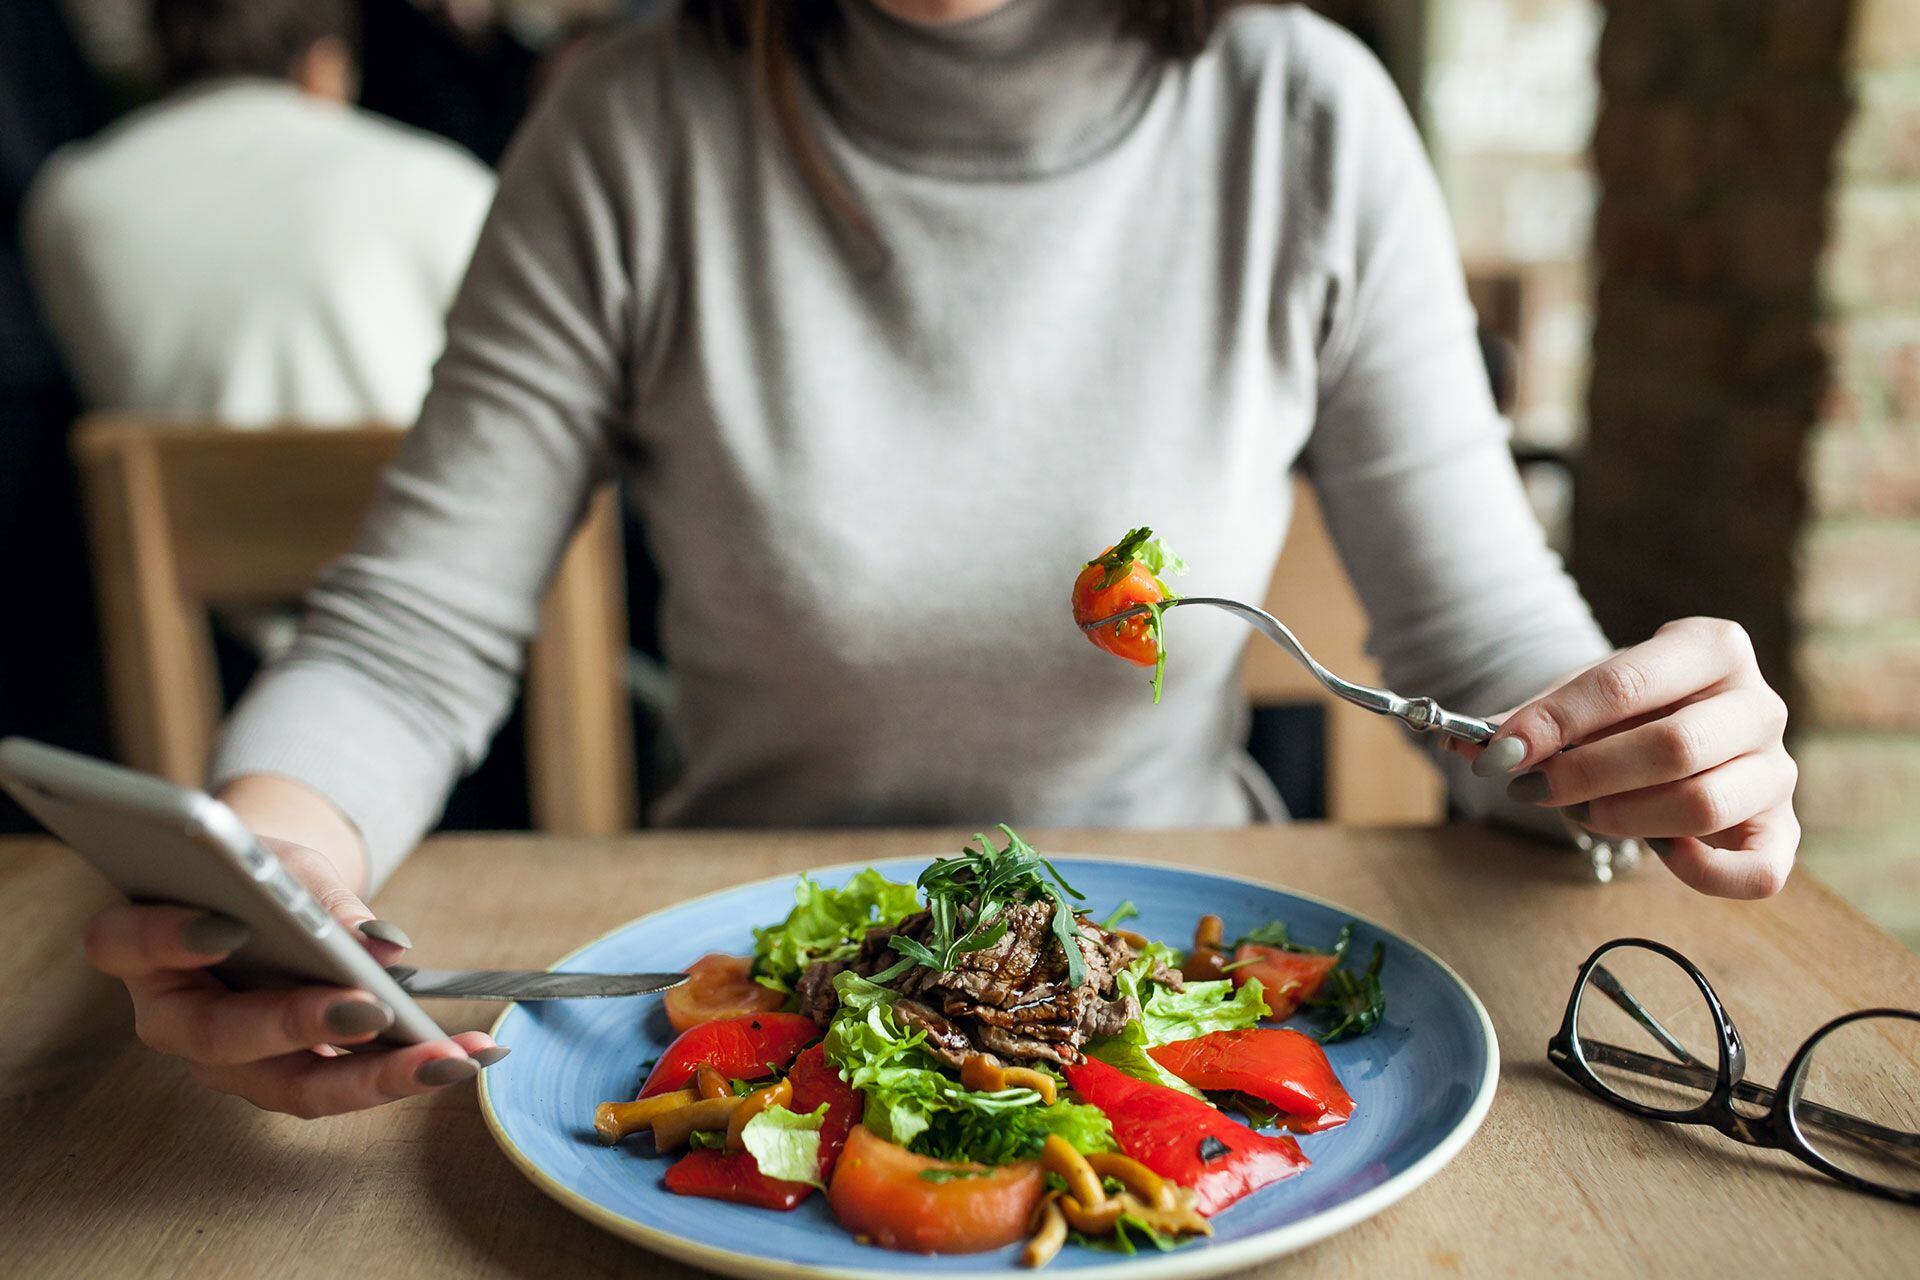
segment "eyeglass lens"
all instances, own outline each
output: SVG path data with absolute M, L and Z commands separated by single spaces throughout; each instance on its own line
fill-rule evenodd
M 1674 1115 L 1693 1111 L 1707 1100 L 1718 1081 L 1719 1035 L 1711 1005 L 1688 971 L 1661 953 L 1633 944 L 1621 944 L 1606 951 L 1590 972 L 1580 993 L 1575 1031 L 1581 1053 L 1599 1084 L 1628 1101 Z
M 1911 1018 L 1875 1016 L 1845 1023 L 1824 1035 L 1814 1047 L 1791 1104 L 1797 1125 L 1811 1149 L 1842 1170 L 1874 1184 L 1899 1190 L 1920 1191 L 1920 1021 Z

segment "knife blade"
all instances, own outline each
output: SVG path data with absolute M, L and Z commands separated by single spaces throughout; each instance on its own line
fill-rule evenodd
M 519 1001 L 630 996 L 660 992 L 680 986 L 689 979 L 685 973 L 600 974 L 539 971 L 481 970 L 437 970 L 391 965 L 385 971 L 411 996 L 434 998 Z

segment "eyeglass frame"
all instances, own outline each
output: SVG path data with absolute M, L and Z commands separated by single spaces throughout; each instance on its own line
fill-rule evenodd
M 1700 968 L 1674 948 L 1650 939 L 1629 936 L 1608 941 L 1594 950 L 1579 970 L 1560 1029 L 1548 1043 L 1547 1059 L 1572 1081 L 1606 1103 L 1648 1119 L 1678 1124 L 1704 1125 L 1743 1145 L 1782 1151 L 1852 1189 L 1920 1207 L 1920 1191 L 1882 1185 L 1843 1169 L 1819 1153 L 1802 1132 L 1794 1101 L 1801 1094 L 1813 1051 L 1828 1034 L 1848 1024 L 1886 1016 L 1920 1022 L 1920 1012 L 1883 1007 L 1863 1009 L 1835 1017 L 1814 1031 L 1797 1049 L 1773 1090 L 1746 1080 L 1746 1048 L 1721 999 Z M 1686 1111 L 1664 1110 L 1629 1098 L 1601 1082 L 1587 1057 L 1577 1027 L 1580 1003 L 1603 956 L 1618 948 L 1641 946 L 1676 963 L 1703 994 L 1719 1034 L 1719 1065 L 1715 1087 L 1700 1104 Z M 1672 1063 L 1617 1046 L 1604 1046 L 1645 1061 L 1612 1063 L 1677 1083 L 1691 1083 L 1682 1076 L 1645 1070 L 1650 1064 L 1689 1072 L 1705 1064 Z M 1847 1131 L 1873 1123 L 1803 1100 L 1801 1105 L 1833 1118 L 1831 1127 Z M 1648 1031 L 1679 1055 L 1694 1058 L 1654 1021 Z M 1735 1098 L 1769 1108 L 1763 1116 L 1745 1116 L 1732 1105 Z M 1891 1138 L 1899 1131 L 1884 1131 L 1876 1137 Z

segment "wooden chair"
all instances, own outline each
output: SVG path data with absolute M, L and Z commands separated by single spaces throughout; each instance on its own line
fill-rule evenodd
M 1327 817 L 1349 825 L 1424 825 L 1445 817 L 1445 787 L 1435 767 L 1398 722 L 1362 711 L 1334 698 L 1277 647 L 1257 638 L 1249 646 L 1244 667 L 1247 691 L 1254 706 L 1322 705 L 1326 707 Z M 1361 683 L 1378 683 L 1379 666 L 1365 653 L 1367 618 L 1334 547 L 1311 487 L 1297 481 L 1292 528 L 1276 569 L 1266 608 L 1295 630 L 1309 650 L 1332 671 Z
M 221 711 L 209 614 L 214 607 L 287 604 L 299 599 L 322 566 L 348 549 L 402 433 L 377 426 L 333 431 L 289 426 L 253 432 L 121 417 L 94 417 L 77 426 L 74 445 L 85 497 L 100 606 L 110 711 L 119 753 L 127 763 L 187 785 L 201 785 Z M 525 697 L 531 812 L 539 829 L 569 835 L 613 834 L 637 824 L 631 712 L 624 673 L 627 641 L 617 496 L 609 489 L 598 495 L 561 565 L 544 606 L 541 632 L 529 650 Z

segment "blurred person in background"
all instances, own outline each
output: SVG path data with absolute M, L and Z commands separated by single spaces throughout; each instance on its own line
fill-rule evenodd
M 1782 887 L 1799 843 L 1784 711 L 1737 624 L 1690 618 L 1616 653 L 1602 636 L 1527 505 L 1489 389 L 1460 262 L 1432 169 L 1397 90 L 1356 40 L 1301 8 L 1195 0 L 691 0 L 674 18 L 595 42 L 543 103 L 508 155 L 499 202 L 452 315 L 447 355 L 360 539 L 312 592 L 300 643 L 245 696 L 212 767 L 222 797 L 384 962 L 401 949 L 362 902 L 430 828 L 452 781 L 479 758 L 512 696 L 543 591 L 595 485 L 624 474 L 658 559 L 684 769 L 652 816 L 664 825 L 1225 825 L 1285 816 L 1243 752 L 1242 626 L 1228 617 L 1181 617 L 1165 703 L 1151 703 L 1142 673 L 1094 654 L 1069 619 L 1069 585 L 1084 562 L 1131 525 L 1151 522 L 1193 563 L 1207 593 L 1260 600 L 1286 534 L 1295 469 L 1309 477 L 1364 605 L 1387 683 L 1503 723 L 1490 744 L 1451 755 L 1455 800 L 1474 815 L 1561 833 L 1560 814 L 1603 834 L 1652 837 L 1670 872 L 1702 892 L 1758 898 Z M 370 995 L 327 989 L 238 997 L 217 988 L 187 944 L 188 913 L 122 905 L 93 921 L 89 954 L 130 986 L 148 1043 L 191 1060 L 204 1083 L 300 1116 L 361 1108 L 468 1079 L 505 1051 L 480 1032 L 384 1054 L 320 1057 L 330 1013 Z
M 0 615 L 0 736 L 19 733 L 57 740 L 85 750 L 104 750 L 106 738 L 89 579 L 74 475 L 66 443 L 76 404 L 69 377 L 28 282 L 20 235 L 25 196 L 49 154 L 104 124 L 107 98 L 87 65 L 58 0 L 5 0 L 0 5 Z M 0 798 L 0 830 L 29 829 L 29 820 L 8 801 Z
M 153 0 L 153 22 L 169 90 L 164 98 L 49 162 L 29 198 L 25 234 L 35 283 L 89 408 L 192 417 L 239 428 L 289 420 L 311 425 L 413 422 L 444 341 L 444 317 L 494 193 L 491 172 L 459 149 L 356 110 L 355 15 L 352 0 Z

